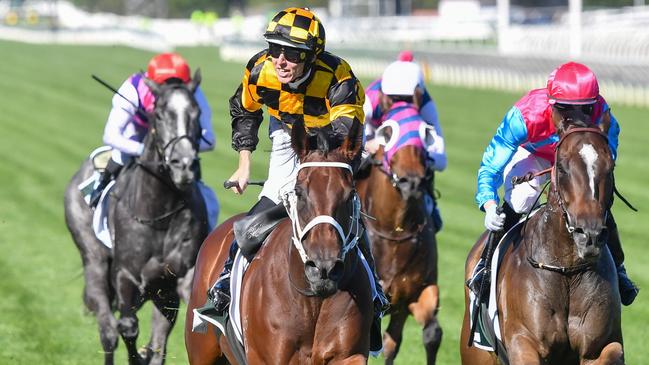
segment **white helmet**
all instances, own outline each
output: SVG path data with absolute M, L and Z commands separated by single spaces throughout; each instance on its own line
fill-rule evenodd
M 418 65 L 412 62 L 396 61 L 387 66 L 383 73 L 381 84 L 381 91 L 386 95 L 391 95 L 410 96 L 414 95 L 416 87 L 419 86 L 421 79 L 421 71 Z

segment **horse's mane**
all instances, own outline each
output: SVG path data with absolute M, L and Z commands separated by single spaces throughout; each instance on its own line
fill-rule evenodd
M 588 118 L 589 117 L 581 112 L 579 112 L 572 110 L 567 110 L 569 111 L 559 112 L 562 118 L 561 123 L 561 129 L 566 130 L 573 128 L 583 128 L 592 127 L 592 124 Z

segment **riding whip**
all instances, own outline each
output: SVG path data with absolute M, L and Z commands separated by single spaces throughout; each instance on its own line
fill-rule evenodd
M 137 109 L 137 113 L 139 117 L 146 121 L 148 121 L 148 119 L 147 114 L 145 110 L 143 110 L 141 106 L 137 105 L 123 95 L 116 89 L 103 80 L 97 76 L 91 73 L 91 77 L 98 82 L 121 97 L 128 102 Z
M 225 189 L 229 189 L 233 187 L 237 187 L 238 186 L 238 182 L 236 181 L 231 181 L 227 180 L 225 181 L 224 181 L 223 185 Z M 254 185 L 263 186 L 265 183 L 265 181 L 259 180 L 257 181 L 250 181 L 249 180 L 248 185 Z

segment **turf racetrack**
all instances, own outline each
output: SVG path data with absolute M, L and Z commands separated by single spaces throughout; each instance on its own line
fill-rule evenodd
M 69 179 L 89 152 L 101 143 L 103 128 L 110 106 L 112 93 L 91 79 L 90 74 L 97 74 L 116 87 L 132 72 L 145 68 L 152 53 L 117 47 L 39 46 L 0 42 L 0 236 L 0 364 L 97 364 L 103 362 L 95 318 L 85 313 L 81 298 L 83 282 L 80 258 L 64 224 L 63 213 L 63 190 Z M 483 228 L 483 214 L 474 206 L 475 176 L 483 151 L 505 112 L 520 95 L 495 92 L 428 86 L 432 96 L 436 99 L 445 136 L 449 162 L 447 171 L 437 175 L 437 186 L 442 195 L 440 202 L 445 227 L 438 236 L 441 301 L 439 317 L 444 334 L 438 364 L 459 364 L 458 341 L 463 312 L 463 270 L 466 253 Z M 626 252 L 628 273 L 644 288 L 633 307 L 623 307 L 623 326 L 628 364 L 646 364 L 647 346 L 643 343 L 649 336 L 649 268 L 645 265 L 649 257 L 645 247 L 649 233 L 649 195 L 645 192 L 649 179 L 647 109 L 611 106 L 623 129 L 616 172 L 617 187 L 641 212 L 633 213 L 618 200 L 614 208 Z M 200 66 L 203 72 L 202 86 L 213 110 L 213 123 L 217 138 L 216 151 L 202 155 L 203 177 L 214 188 L 221 202 L 220 222 L 235 213 L 249 210 L 260 190 L 252 185 L 242 198 L 219 188 L 236 168 L 237 156 L 230 146 L 230 127 L 228 100 L 240 81 L 244 65 L 221 62 L 215 48 L 179 49 L 193 67 Z M 410 320 L 397 362 L 401 364 L 423 364 L 420 328 Z M 185 305 L 170 339 L 167 364 L 187 364 L 182 333 Z M 260 135 L 262 142 L 253 156 L 253 179 L 265 179 L 268 144 L 264 123 Z M 140 346 L 148 341 L 150 310 L 148 304 L 140 313 Z M 127 362 L 122 341 L 115 358 L 120 365 Z

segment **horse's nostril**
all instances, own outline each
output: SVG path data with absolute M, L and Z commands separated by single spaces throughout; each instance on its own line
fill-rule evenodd
M 337 260 L 333 266 L 329 271 L 328 277 L 329 279 L 334 281 L 338 281 L 342 278 L 344 271 L 344 264 L 342 260 Z

